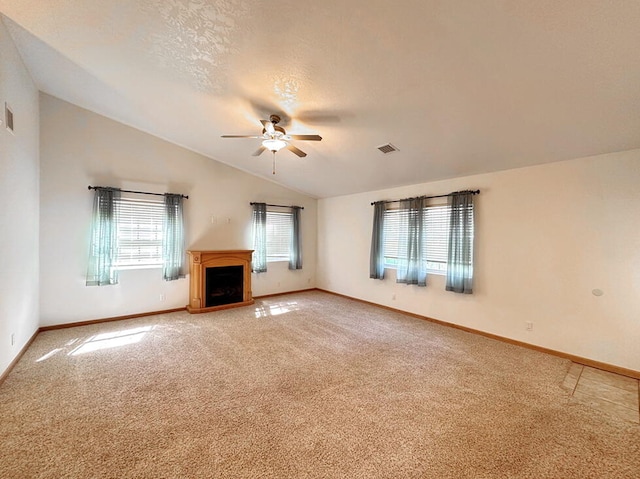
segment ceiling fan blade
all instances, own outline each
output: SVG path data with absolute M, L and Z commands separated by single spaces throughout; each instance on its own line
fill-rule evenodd
M 256 157 L 261 155 L 266 149 L 264 146 L 262 146 L 251 155 Z
M 288 135 L 291 139 L 296 140 L 319 141 L 322 140 L 322 137 L 318 135 L 298 135 L 290 134 L 292 135 Z
M 291 151 L 295 154 L 300 157 L 305 157 L 308 155 L 307 154 L 294 146 L 289 144 L 285 148 Z
M 264 128 L 269 135 L 274 135 L 275 133 L 275 129 L 273 123 L 269 121 L 265 120 L 260 120 Z
M 258 138 L 262 138 L 262 136 L 242 135 L 223 135 L 220 137 L 225 138 L 252 138 L 256 139 Z

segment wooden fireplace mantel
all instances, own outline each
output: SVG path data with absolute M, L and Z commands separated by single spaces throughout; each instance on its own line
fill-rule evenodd
M 201 313 L 249 305 L 255 303 L 252 297 L 251 282 L 251 262 L 253 250 L 231 250 L 209 251 L 197 251 L 191 250 L 187 252 L 189 259 L 190 282 L 189 295 L 189 303 L 185 308 L 191 313 Z M 218 267 L 223 266 L 243 266 L 243 301 L 216 306 L 206 307 L 205 293 L 206 289 L 206 272 L 207 268 Z

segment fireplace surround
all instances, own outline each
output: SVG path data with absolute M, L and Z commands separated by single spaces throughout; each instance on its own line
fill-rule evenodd
M 189 303 L 186 307 L 190 313 L 200 313 L 248 305 L 253 304 L 251 285 L 251 260 L 253 250 L 190 251 L 188 251 L 190 276 Z

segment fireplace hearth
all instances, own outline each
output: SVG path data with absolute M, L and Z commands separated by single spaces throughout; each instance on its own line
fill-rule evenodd
M 198 313 L 254 304 L 251 289 L 251 264 L 252 250 L 227 250 L 225 251 L 188 251 L 190 267 L 190 299 L 187 309 L 190 313 Z

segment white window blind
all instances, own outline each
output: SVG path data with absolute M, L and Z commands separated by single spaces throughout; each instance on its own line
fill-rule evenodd
M 427 259 L 427 269 L 433 271 L 446 273 L 447 267 L 448 250 L 450 219 L 450 208 L 445 205 L 440 206 L 427 207 L 424 214 L 424 229 L 426 236 L 426 241 L 423 242 L 424 253 Z
M 289 261 L 292 232 L 292 213 L 288 212 L 283 212 L 267 211 L 266 222 L 267 262 L 284 261 Z
M 118 245 L 116 267 L 121 268 L 144 267 L 162 265 L 162 234 L 164 215 L 164 202 L 124 198 L 118 202 Z
M 450 208 L 446 205 L 439 205 L 426 207 L 423 214 L 423 254 L 426 258 L 428 271 L 444 274 L 446 271 L 448 251 Z M 401 231 L 401 225 L 406 222 L 407 210 L 393 209 L 384 212 L 383 249 L 386 267 L 397 267 L 400 251 L 400 244 L 407 243 L 406 232 Z

